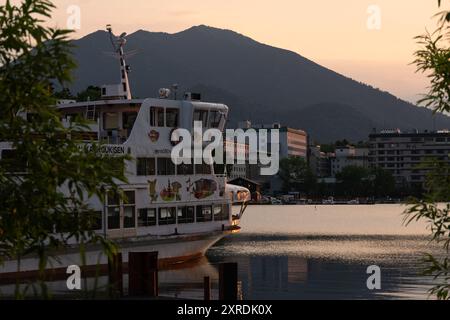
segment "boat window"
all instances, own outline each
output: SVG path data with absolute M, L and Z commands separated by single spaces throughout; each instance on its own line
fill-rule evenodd
M 155 167 L 155 158 L 137 158 L 137 166 L 136 164 L 137 170 L 137 175 L 140 176 L 154 176 L 156 172 Z
M 64 114 L 64 118 L 67 120 L 76 121 L 78 121 L 83 118 L 81 113 L 77 113 L 73 112 L 74 113 L 68 113 Z M 27 113 L 27 118 L 28 122 L 32 122 L 34 119 L 34 114 Z
M 124 112 L 122 115 L 122 128 L 125 130 L 127 130 L 127 136 L 129 136 L 136 120 L 138 115 L 137 112 Z
M 194 171 L 194 167 L 193 164 L 185 164 L 183 163 L 177 166 L 177 175 L 193 175 Z
M 19 157 L 17 150 L 11 149 L 5 149 L 0 152 L 2 153 L 1 154 L 0 165 L 4 168 L 6 172 L 12 172 L 16 173 L 25 172 L 27 171 L 27 166 L 25 161 Z
M 213 207 L 214 219 L 216 221 L 221 221 L 228 220 L 228 213 L 227 209 L 229 209 L 224 206 L 226 205 L 216 205 Z
M 197 222 L 205 222 L 212 221 L 212 207 L 210 206 L 197 206 L 196 209 L 196 218 Z
M 102 230 L 102 218 L 103 214 L 102 211 L 94 211 L 93 213 L 92 211 L 91 223 L 91 227 L 90 229 L 94 231 L 95 230 Z
M 211 174 L 211 165 L 209 165 L 205 163 L 201 164 L 195 165 L 195 173 L 198 174 Z
M 171 158 L 158 158 L 157 163 L 157 174 L 160 175 L 175 175 L 175 165 L 172 160 Z
M 214 163 L 214 173 L 218 175 L 220 175 L 225 174 L 225 170 L 226 166 L 225 164 L 220 164 Z M 229 171 L 231 171 L 230 169 Z M 227 169 L 228 171 L 228 168 Z
M 176 208 L 174 207 L 171 207 L 167 208 L 159 208 L 159 218 L 158 216 L 159 225 L 164 225 L 175 224 L 176 222 Z
M 109 193 L 107 197 L 107 205 L 108 225 L 108 229 L 120 229 L 120 199 L 117 193 Z
M 135 220 L 136 217 L 135 212 L 135 191 L 125 191 L 125 196 L 123 205 L 124 207 L 124 221 L 123 219 L 124 228 L 134 228 L 136 223 Z
M 164 108 L 160 107 L 151 107 L 150 110 L 150 126 L 155 127 L 164 127 Z
M 228 220 L 229 219 L 230 211 L 231 211 L 230 209 L 230 205 L 228 204 L 223 204 L 223 216 L 225 220 Z
M 207 120 L 208 122 L 208 110 L 203 110 L 198 109 L 194 110 L 194 115 L 193 117 L 194 121 L 201 121 L 203 127 L 208 127 Z
M 138 226 L 140 227 L 155 226 L 157 221 L 156 212 L 156 208 L 151 208 L 147 209 L 141 209 L 139 210 L 138 221 Z
M 168 109 L 170 108 L 166 109 L 166 127 L 169 127 L 174 128 L 179 126 L 179 110 L 177 109 Z
M 119 116 L 118 118 L 118 113 L 112 112 L 105 112 L 104 115 L 103 120 L 104 118 L 103 126 L 104 130 L 109 130 L 118 129 L 119 125 L 118 126 L 119 120 L 118 122 Z
M 216 110 L 211 110 L 210 113 L 210 127 L 213 128 L 217 128 L 221 125 L 220 124 L 222 118 L 222 115 L 220 111 Z
M 192 223 L 194 223 L 195 219 L 195 207 L 191 206 L 187 207 L 178 207 L 178 218 L 177 216 L 178 222 L 179 224 Z

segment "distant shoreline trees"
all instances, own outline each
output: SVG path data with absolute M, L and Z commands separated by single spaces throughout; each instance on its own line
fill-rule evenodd
M 93 101 L 100 100 L 101 98 L 101 88 L 97 86 L 91 85 L 89 85 L 86 89 L 79 92 L 75 95 L 71 93 L 70 89 L 66 88 L 63 88 L 59 91 L 55 91 L 54 90 L 53 95 L 56 99 L 60 99 L 75 100 L 78 102 Z

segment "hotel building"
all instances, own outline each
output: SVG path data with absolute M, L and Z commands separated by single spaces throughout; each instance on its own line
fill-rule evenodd
M 429 131 L 421 132 L 416 131 L 410 132 L 402 132 L 398 130 L 384 130 L 380 132 L 375 132 L 369 135 L 370 143 L 370 149 L 369 156 L 371 165 L 385 169 L 391 172 L 395 178 L 397 186 L 408 186 L 414 184 L 422 184 L 425 180 L 427 170 L 418 168 L 418 165 L 427 159 L 433 158 L 450 164 L 450 131 L 445 130 L 430 132 Z

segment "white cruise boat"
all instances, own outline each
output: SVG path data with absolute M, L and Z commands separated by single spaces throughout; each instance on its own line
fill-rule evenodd
M 229 108 L 222 104 L 202 102 L 196 99 L 195 95 L 186 94 L 183 100 L 171 100 L 167 89 L 160 90 L 159 98 L 132 99 L 128 78 L 128 71 L 123 50 L 125 39 L 123 34 L 120 38 L 113 38 L 119 55 L 121 83 L 117 85 L 102 85 L 102 100 L 84 102 L 60 101 L 58 105 L 64 121 L 69 122 L 74 115 L 81 115 L 90 122 L 89 130 L 82 133 L 86 143 L 91 143 L 92 139 L 100 141 L 104 153 L 117 155 L 128 154 L 133 158 L 125 163 L 127 183 L 120 185 L 128 201 L 121 201 L 117 196 L 108 196 L 105 204 L 95 198 L 90 199 L 90 207 L 96 211 L 99 219 L 98 232 L 118 243 L 124 262 L 128 259 L 128 252 L 150 252 L 157 251 L 160 265 L 178 263 L 203 256 L 208 248 L 226 235 L 240 231 L 239 223 L 251 195 L 248 189 L 227 184 L 225 175 L 215 174 L 213 165 L 174 165 L 171 157 L 172 143 L 171 134 L 175 128 L 185 128 L 192 131 L 194 121 L 202 121 L 204 129 L 213 128 L 224 130 Z M 80 264 L 79 252 L 75 246 L 59 257 L 61 262 L 54 263 L 53 268 L 62 270 L 72 264 Z M 87 255 L 87 265 L 107 264 L 107 258 L 100 253 L 100 248 L 91 248 Z M 22 271 L 33 271 L 38 269 L 37 259 L 30 257 L 21 260 Z M 15 273 L 17 266 L 15 261 L 7 261 L 0 268 L 0 273 Z

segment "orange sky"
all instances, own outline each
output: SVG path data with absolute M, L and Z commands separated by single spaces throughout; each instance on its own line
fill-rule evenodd
M 236 31 L 264 43 L 294 51 L 325 66 L 358 80 L 391 92 L 405 99 L 412 101 L 417 100 L 417 94 L 425 92 L 426 77 L 414 74 L 414 66 L 407 66 L 413 59 L 412 55 L 417 46 L 412 38 L 424 32 L 426 25 L 432 31 L 436 23 L 431 17 L 439 11 L 436 0 L 344 0 L 340 1 L 332 0 L 313 1 L 309 0 L 169 0 L 162 1 L 150 0 L 56 0 L 57 9 L 52 23 L 65 28 L 69 15 L 66 10 L 72 5 L 78 5 L 81 13 L 81 29 L 77 31 L 76 36 L 80 37 L 99 29 L 103 29 L 106 24 L 112 24 L 117 34 L 123 31 L 130 33 L 138 29 L 174 33 L 196 25 L 203 24 Z M 366 25 L 369 15 L 367 11 L 370 5 L 377 5 L 380 10 L 380 30 L 369 30 Z

